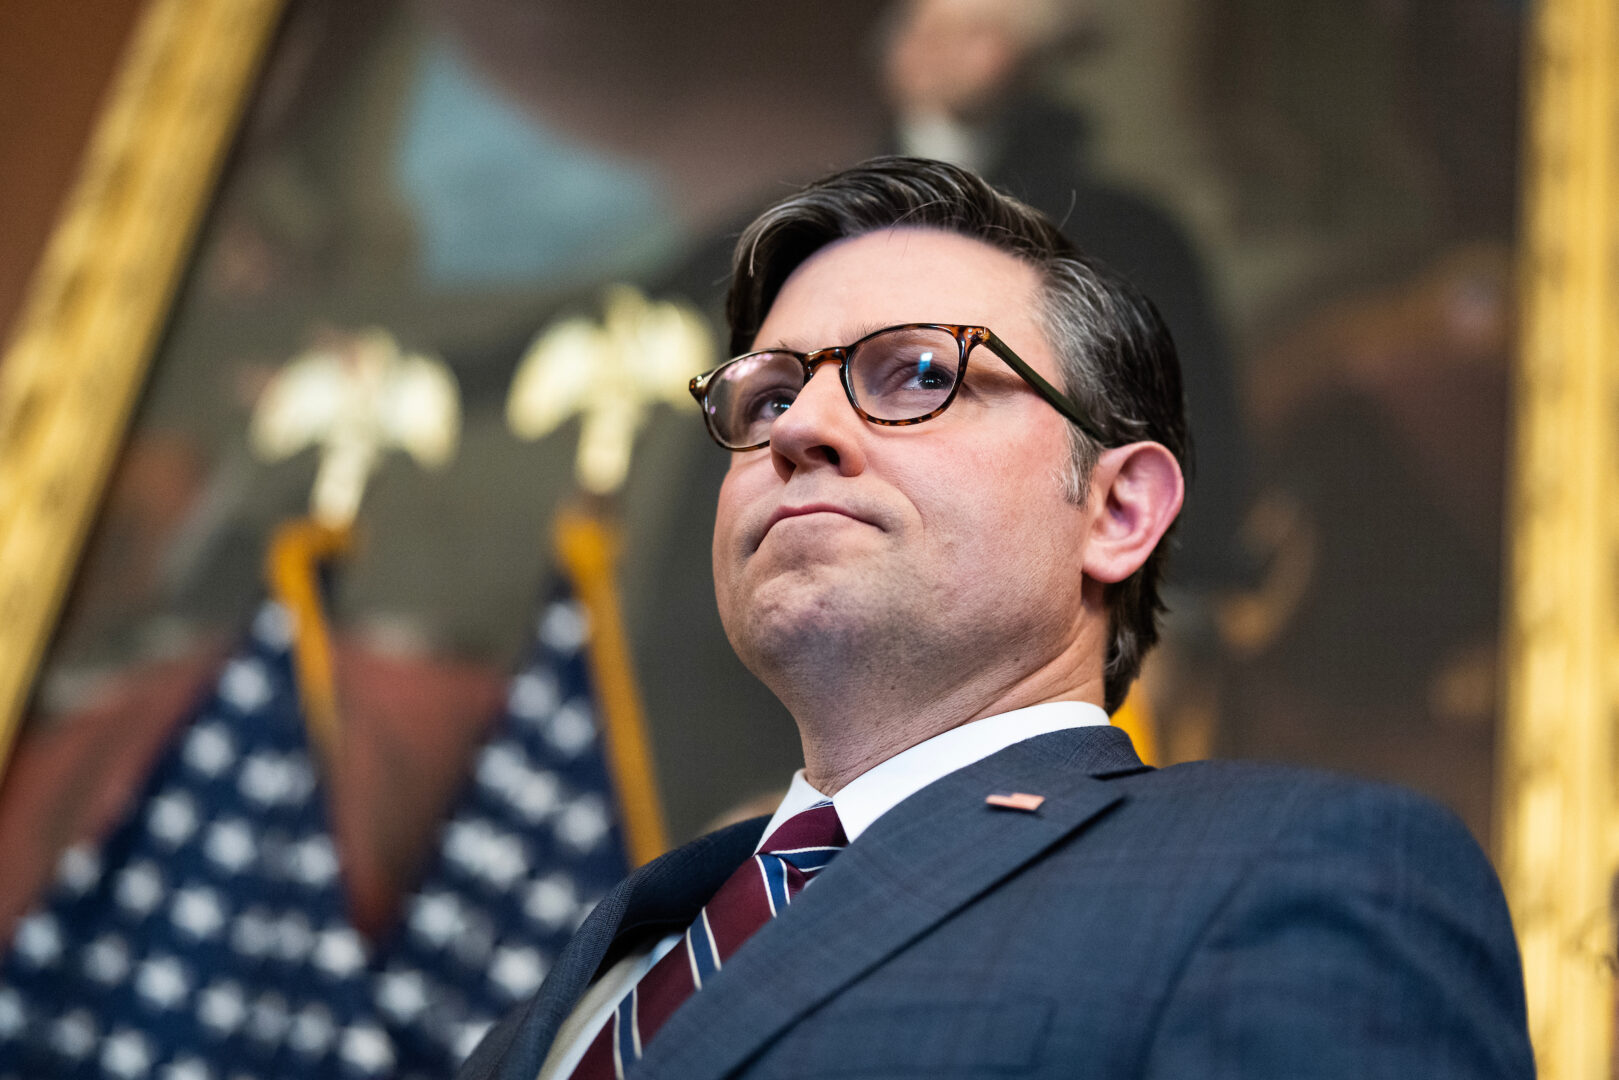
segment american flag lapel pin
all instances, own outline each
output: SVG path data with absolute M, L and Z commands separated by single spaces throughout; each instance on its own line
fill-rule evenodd
M 1041 795 L 1018 792 L 1011 793 L 996 793 L 988 795 L 985 801 L 987 805 L 1026 812 L 1034 812 L 1045 802 L 1045 797 Z

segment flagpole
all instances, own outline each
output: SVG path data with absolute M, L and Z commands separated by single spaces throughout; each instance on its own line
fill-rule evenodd
M 590 619 L 588 655 L 606 741 L 606 757 L 618 803 L 631 862 L 638 867 L 668 850 L 668 839 L 641 701 L 636 685 L 615 583 L 619 539 L 616 530 L 602 517 L 577 509 L 561 510 L 554 526 L 554 542 L 558 557 Z
M 266 561 L 266 578 L 272 597 L 286 608 L 292 619 L 294 664 L 307 730 L 323 764 L 329 771 L 335 763 L 339 726 L 331 636 L 320 594 L 317 571 L 324 562 L 347 553 L 351 545 L 353 531 L 346 526 L 333 527 L 308 518 L 281 524 L 274 537 Z

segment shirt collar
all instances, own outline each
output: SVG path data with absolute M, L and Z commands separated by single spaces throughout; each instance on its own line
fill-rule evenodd
M 1082 702 L 1062 701 L 1044 703 L 981 719 L 947 730 L 903 751 L 869 769 L 831 797 L 847 837 L 851 843 L 875 821 L 900 802 L 935 781 L 1025 739 L 1060 730 L 1109 724 L 1109 717 L 1098 705 Z M 790 817 L 827 797 L 806 781 L 802 768 L 795 773 L 787 793 L 763 833 L 760 844 Z

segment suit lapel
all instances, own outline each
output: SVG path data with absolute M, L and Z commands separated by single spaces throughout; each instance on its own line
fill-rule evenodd
M 727 963 L 724 974 L 682 1006 L 649 1044 L 637 1075 L 715 1078 L 732 1071 L 791 1023 L 1122 799 L 1117 789 L 1095 778 L 1143 769 L 1122 732 L 1111 728 L 1086 728 L 1054 733 L 1019 743 L 928 786 L 882 817 L 795 899 L 789 914 L 766 925 Z M 1034 814 L 986 806 L 987 794 L 1022 790 L 1046 796 Z
M 684 929 L 727 877 L 750 856 L 768 819 L 761 817 L 712 833 L 664 855 L 635 871 L 598 904 L 569 942 L 533 1000 L 526 1007 L 516 1035 L 494 1066 L 493 1075 L 503 1080 L 534 1080 L 563 1021 L 568 1017 L 618 939 L 643 938 L 666 926 L 670 932 Z

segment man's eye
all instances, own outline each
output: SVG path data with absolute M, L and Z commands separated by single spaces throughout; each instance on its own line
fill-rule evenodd
M 752 423 L 772 421 L 786 411 L 796 398 L 796 394 L 782 388 L 772 388 L 753 395 L 749 398 L 741 412 L 747 422 Z
M 951 382 L 949 375 L 943 368 L 929 360 L 923 360 L 913 365 L 904 382 L 905 389 L 933 390 L 947 389 Z
M 871 390 L 881 394 L 948 391 L 954 383 L 955 373 L 953 366 L 942 362 L 931 349 L 920 352 L 910 351 L 891 353 L 865 365 L 861 381 Z

